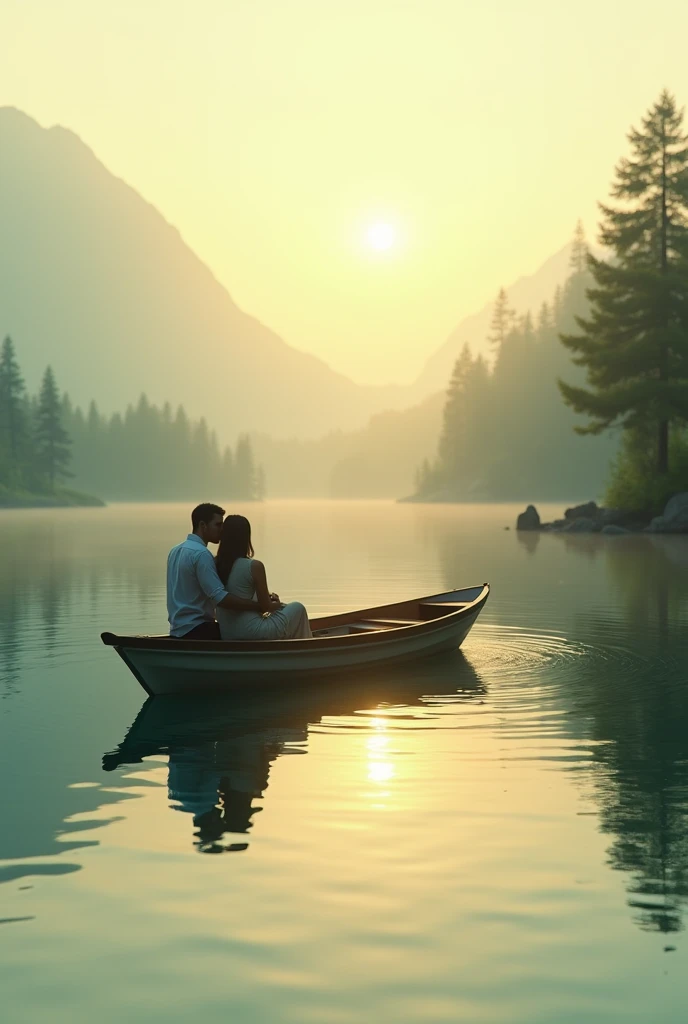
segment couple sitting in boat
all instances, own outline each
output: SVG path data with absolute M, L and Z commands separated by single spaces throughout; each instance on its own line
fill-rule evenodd
M 264 564 L 253 558 L 250 523 L 244 516 L 230 514 L 223 522 L 224 510 L 212 503 L 198 505 L 192 512 L 192 531 L 183 542 L 169 552 L 167 567 L 167 603 L 171 637 L 190 640 L 278 640 L 312 637 L 306 610 L 300 602 L 282 604 L 277 594 L 269 592 Z M 207 546 L 220 543 L 217 555 L 214 559 Z

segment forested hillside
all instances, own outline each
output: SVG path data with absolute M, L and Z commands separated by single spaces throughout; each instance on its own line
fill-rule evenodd
M 575 317 L 587 312 L 586 289 L 590 287 L 586 243 L 579 229 L 571 254 L 571 274 L 563 288 L 558 288 L 552 298 L 536 312 L 515 317 L 503 289 L 495 306 L 489 338 L 494 355 L 492 366 L 482 356 L 473 356 L 467 345 L 456 362 L 446 397 L 442 427 L 435 457 L 420 464 L 414 496 L 415 500 L 442 501 L 479 499 L 516 500 L 596 497 L 602 492 L 617 442 L 616 436 L 582 437 L 573 432 L 578 419 L 563 402 L 556 382 L 562 377 L 574 382 L 582 380 L 582 373 L 573 365 L 559 337 L 575 328 Z
M 191 421 L 181 405 L 174 413 L 169 403 L 158 409 L 143 396 L 123 414 L 102 415 L 93 401 L 86 414 L 74 407 L 67 393 L 61 396 L 53 369 L 46 367 L 38 395 L 28 393 L 12 339 L 6 336 L 0 352 L 0 505 L 52 505 L 100 503 L 92 497 L 125 500 L 167 500 L 183 498 L 199 500 L 256 500 L 264 496 L 263 470 L 255 464 L 251 442 L 245 434 L 239 437 L 234 448 L 219 445 L 216 434 L 209 430 L 205 420 Z
M 85 416 L 80 408 L 73 409 L 68 396 L 63 401 L 64 423 L 72 442 L 71 468 L 76 486 L 112 500 L 148 500 L 159 501 L 181 499 L 223 501 L 230 497 L 240 500 L 255 500 L 263 497 L 264 485 L 262 470 L 254 464 L 251 441 L 245 436 L 240 436 L 234 448 L 219 446 L 216 434 L 209 430 L 204 420 L 191 421 L 181 406 L 174 412 L 168 403 L 161 409 L 149 403 L 145 395 L 135 406 L 129 406 L 123 415 L 102 416 L 93 402 Z

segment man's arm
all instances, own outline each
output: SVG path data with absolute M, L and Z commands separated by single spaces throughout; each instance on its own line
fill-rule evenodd
M 196 563 L 196 574 L 201 589 L 216 607 L 221 607 L 239 611 L 247 610 L 259 612 L 260 608 L 257 601 L 241 599 L 229 595 L 219 579 L 212 556 L 206 549 Z
M 225 596 L 223 600 L 216 602 L 216 607 L 221 607 L 239 611 L 244 610 L 248 610 L 258 612 L 260 611 L 260 607 L 257 601 L 253 600 L 247 600 L 235 597 L 225 593 Z

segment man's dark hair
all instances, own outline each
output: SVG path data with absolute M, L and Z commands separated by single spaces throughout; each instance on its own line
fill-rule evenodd
M 208 523 L 215 515 L 224 516 L 225 510 L 215 504 L 209 503 L 202 503 L 192 510 L 191 517 L 193 532 L 195 532 L 201 522 Z

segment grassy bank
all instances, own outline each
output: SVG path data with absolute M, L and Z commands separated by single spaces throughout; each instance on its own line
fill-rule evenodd
M 46 508 L 69 507 L 105 507 L 105 502 L 94 496 L 63 488 L 59 488 L 52 492 L 46 493 L 36 493 L 20 490 L 12 490 L 0 484 L 0 508 Z

